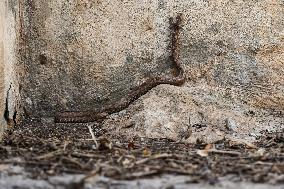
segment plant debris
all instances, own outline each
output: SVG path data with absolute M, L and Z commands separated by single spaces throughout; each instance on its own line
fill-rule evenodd
M 163 174 L 188 175 L 192 177 L 194 182 L 213 181 L 218 182 L 219 178 L 229 175 L 233 176 L 234 180 L 243 181 L 250 181 L 260 183 L 267 182 L 280 183 L 284 183 L 284 144 L 283 140 L 284 132 L 275 134 L 266 134 L 254 144 L 247 143 L 243 141 L 239 142 L 226 139 L 217 142 L 213 144 L 205 144 L 201 143 L 193 144 L 172 141 L 167 139 L 152 139 L 134 136 L 130 139 L 125 135 L 115 136 L 107 132 L 107 128 L 102 128 L 98 125 L 94 125 L 87 127 L 83 124 L 50 124 L 33 121 L 29 121 L 15 127 L 14 131 L 7 132 L 0 146 L 0 169 L 8 164 L 11 164 L 23 166 L 27 172 L 30 172 L 33 178 L 45 178 L 52 175 L 59 175 L 63 173 L 85 174 L 87 179 L 96 175 L 100 175 L 117 179 L 132 179 L 141 178 Z M 98 148 L 93 148 L 95 138 L 96 144 Z

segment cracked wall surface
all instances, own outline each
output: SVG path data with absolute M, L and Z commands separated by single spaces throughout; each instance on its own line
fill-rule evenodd
M 110 0 L 103 1 L 99 0 L 36 0 L 20 0 L 18 15 L 21 54 L 20 69 L 20 92 L 22 99 L 22 107 L 27 117 L 53 117 L 57 111 L 86 111 L 115 102 L 148 77 L 163 74 L 168 74 L 171 70 L 171 64 L 169 60 L 170 51 L 169 47 L 170 39 L 169 18 L 174 17 L 181 12 L 183 16 L 180 45 L 180 62 L 184 66 L 187 77 L 187 83 L 181 88 L 176 88 L 172 91 L 178 91 L 192 100 L 194 104 L 188 103 L 185 109 L 181 108 L 178 100 L 172 109 L 176 108 L 177 114 L 181 111 L 190 111 L 196 122 L 210 122 L 215 125 L 224 124 L 224 120 L 232 116 L 240 127 L 260 127 L 271 126 L 271 120 L 264 117 L 275 116 L 270 119 L 279 121 L 273 122 L 272 126 L 279 127 L 283 126 L 284 97 L 284 65 L 284 4 L 282 0 L 187 0 L 183 1 L 171 0 L 134 0 L 130 1 Z M 164 124 L 163 120 L 159 122 L 152 114 L 141 121 L 142 127 L 151 128 L 147 132 L 153 134 L 151 129 Z M 185 121 L 166 112 L 161 112 L 162 119 L 167 118 L 171 124 Z M 148 116 L 152 103 L 151 99 L 157 97 L 155 92 L 141 111 Z M 197 118 L 207 109 L 210 114 L 206 118 Z M 164 93 L 175 99 L 175 93 Z M 153 90 L 160 91 L 160 88 Z
M 3 2 L 1 2 L 0 7 L 0 93 L 1 91 L 0 100 L 0 111 L 2 115 L 1 117 L 0 124 L 0 132 L 1 134 L 6 126 L 4 117 L 5 107 L 5 100 L 4 83 L 4 27 L 3 29 L 4 25 L 4 7 Z
M 168 17 L 157 15 L 158 6 L 156 1 L 69 1 L 62 0 L 51 1 L 41 0 L 37 1 L 26 1 L 24 17 L 27 21 L 24 27 L 24 32 L 27 49 L 26 58 L 23 63 L 25 71 L 23 86 L 22 90 L 24 107 L 26 112 L 34 116 L 52 116 L 57 111 L 70 110 L 68 111 L 88 110 L 108 103 L 112 103 L 123 96 L 134 87 L 140 84 L 142 80 L 151 75 L 163 73 L 171 66 L 168 60 L 168 23 Z
M 40 0 L 36 1 L 24 0 L 20 2 L 23 13 L 20 17 L 22 27 L 20 32 L 24 37 L 25 48 L 24 52 L 22 86 L 23 102 L 26 113 L 35 116 L 52 116 L 56 111 L 69 110 L 86 110 L 109 103 L 113 103 L 150 75 L 165 73 L 171 66 L 168 61 L 169 53 L 169 26 L 168 19 L 180 12 L 184 15 L 181 48 L 181 62 L 185 66 L 188 79 L 192 81 L 206 80 L 211 85 L 239 89 L 241 98 L 254 106 L 283 110 L 283 29 L 284 25 L 283 6 L 283 1 L 275 0 L 245 1 L 241 0 L 233 1 L 229 0 L 221 1 L 187 0 L 182 2 L 173 0 L 169 1 L 156 0 L 132 1 L 97 1 L 79 0 L 74 1 L 56 0 Z M 259 91 L 255 95 L 253 91 Z
M 16 118 L 17 106 L 18 102 L 17 100 L 19 96 L 18 93 L 18 86 L 16 70 L 17 60 L 17 34 L 16 29 L 17 31 L 16 17 L 14 7 L 14 3 L 17 1 L 11 0 L 4 0 L 0 2 L 0 67 L 1 71 L 0 76 L 0 110 L 1 114 L 0 121 L 0 135 L 7 126 L 12 126 Z

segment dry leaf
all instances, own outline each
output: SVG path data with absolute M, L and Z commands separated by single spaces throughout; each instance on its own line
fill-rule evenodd
M 207 144 L 204 149 L 205 150 L 198 150 L 197 153 L 199 155 L 202 157 L 207 157 L 209 154 L 209 150 L 214 149 L 215 149 L 215 148 L 214 144 Z
M 122 162 L 123 166 L 127 166 L 131 163 L 129 159 L 126 159 Z
M 209 155 L 208 150 L 197 150 L 197 154 L 201 156 L 202 157 L 207 157 Z
M 135 149 L 135 144 L 133 142 L 129 142 L 128 145 L 128 150 L 132 150 Z
M 214 144 L 207 144 L 205 148 L 204 149 L 204 150 L 208 150 L 213 149 L 215 148 Z
M 134 165 L 133 161 L 130 160 L 126 158 L 126 160 L 125 158 L 123 162 L 122 163 L 123 167 L 128 168 L 130 168 L 134 166 Z
M 265 154 L 265 149 L 263 148 L 258 149 L 255 153 L 255 155 L 260 156 L 264 156 Z
M 143 156 L 148 157 L 152 155 L 152 152 L 147 148 L 146 147 L 143 151 Z

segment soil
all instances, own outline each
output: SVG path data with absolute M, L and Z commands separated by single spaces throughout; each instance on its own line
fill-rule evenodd
M 230 176 L 228 179 L 233 182 L 246 182 L 280 184 L 284 184 L 284 131 L 276 133 L 264 132 L 262 136 L 257 138 L 257 142 L 253 143 L 242 141 L 233 141 L 225 138 L 213 144 L 206 144 L 199 140 L 196 144 L 189 144 L 182 141 L 173 141 L 166 139 L 153 139 L 136 136 L 129 137 L 122 133 L 118 136 L 113 134 L 99 124 L 71 124 L 45 123 L 35 120 L 27 120 L 6 133 L 0 145 L 0 165 L 10 165 L 23 167 L 31 179 L 45 179 L 52 176 L 56 176 L 64 174 L 79 174 L 84 176 L 81 180 L 81 185 L 85 181 L 95 176 L 101 176 L 118 180 L 127 180 L 144 179 L 164 175 L 175 175 L 190 176 L 190 183 L 206 183 L 214 185 L 219 183 L 222 178 Z M 92 128 L 95 138 L 92 138 L 88 125 Z

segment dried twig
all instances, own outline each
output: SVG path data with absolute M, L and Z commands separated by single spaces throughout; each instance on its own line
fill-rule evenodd
M 93 131 L 91 125 L 86 126 L 88 127 L 89 131 L 94 142 L 97 149 L 99 146 L 99 145 L 97 141 Z
M 125 179 L 135 179 L 148 176 L 154 175 L 159 173 L 159 171 L 157 170 L 148 170 L 146 171 L 136 172 L 129 174 L 123 175 L 122 178 Z
M 160 159 L 165 158 L 169 158 L 174 156 L 171 154 L 157 154 L 159 155 L 150 156 L 152 157 L 142 159 L 135 162 L 136 165 L 143 164 L 151 160 Z
M 70 154 L 75 157 L 86 158 L 95 158 L 102 159 L 106 157 L 103 155 L 94 154 L 84 153 L 74 152 Z
M 62 160 L 64 160 L 76 165 L 80 167 L 80 169 L 85 169 L 85 166 L 78 161 L 70 157 L 62 157 Z
M 46 154 L 42 155 L 39 156 L 35 158 L 35 159 L 39 160 L 52 158 L 52 157 L 62 154 L 63 151 L 61 150 L 55 150 L 57 151 L 50 152 Z
M 40 161 L 41 162 L 31 161 L 27 161 L 11 160 L 2 160 L 4 161 L 0 161 L 0 164 L 9 164 L 24 165 L 31 165 L 50 166 L 55 164 L 50 162 L 46 162 Z
M 191 175 L 195 172 L 192 170 L 186 170 L 174 168 L 169 167 L 165 167 L 164 169 L 163 167 L 163 171 L 166 171 L 170 173 L 180 174 L 187 175 Z
M 222 154 L 226 154 L 230 155 L 239 156 L 241 155 L 241 153 L 236 151 L 228 151 L 213 149 L 208 150 L 209 153 Z

